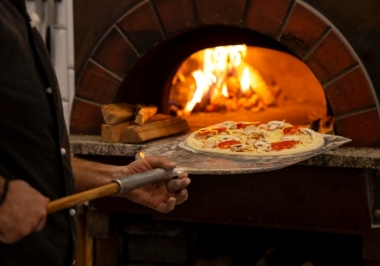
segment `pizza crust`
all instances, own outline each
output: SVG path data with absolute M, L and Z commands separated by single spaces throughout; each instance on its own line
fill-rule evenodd
M 256 149 L 254 150 L 236 152 L 229 149 L 211 148 L 203 148 L 205 142 L 204 140 L 200 140 L 196 138 L 198 131 L 191 133 L 187 138 L 185 142 L 188 147 L 196 151 L 207 153 L 216 154 L 229 155 L 233 156 L 256 157 L 261 157 L 284 156 L 291 155 L 300 154 L 317 150 L 324 145 L 324 139 L 322 134 L 313 131 L 313 139 L 311 143 L 300 145 L 297 144 L 296 147 L 281 150 L 277 151 L 276 150 L 262 151 Z M 278 129 L 276 133 L 281 134 L 281 133 L 283 128 L 292 126 L 291 124 L 285 123 L 284 127 Z M 215 128 L 228 122 L 224 122 L 219 124 L 213 125 L 203 129 Z M 233 133 L 237 131 L 240 135 L 241 132 L 238 130 L 229 130 L 229 133 Z M 210 137 L 216 140 L 222 136 L 218 134 L 218 136 Z M 245 140 L 242 133 L 240 136 Z M 229 120 L 228 123 L 232 123 Z M 238 122 L 241 123 L 246 123 L 244 122 Z

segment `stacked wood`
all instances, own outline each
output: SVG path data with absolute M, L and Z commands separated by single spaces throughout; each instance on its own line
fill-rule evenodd
M 113 143 L 122 142 L 123 136 L 123 134 L 127 127 L 134 124 L 132 121 L 127 121 L 114 125 L 105 124 L 101 125 L 101 135 L 102 141 L 107 142 Z
M 154 116 L 157 112 L 157 107 L 155 106 L 143 106 L 139 105 L 138 108 L 137 113 L 135 117 L 135 123 L 140 124 L 138 125 L 143 125 L 150 117 Z
M 183 132 L 188 131 L 190 128 L 185 119 L 178 117 L 174 117 L 170 115 L 161 114 L 157 114 L 157 107 L 153 106 L 149 106 L 124 104 L 110 104 L 101 107 L 105 124 L 101 124 L 101 139 L 105 142 L 115 143 L 119 142 L 126 143 L 136 143 L 176 134 Z M 128 115 L 132 110 L 136 111 L 132 115 Z
M 136 105 L 134 105 L 126 103 L 112 103 L 114 104 L 110 104 L 102 105 L 101 108 L 102 114 L 106 124 L 112 125 L 120 123 L 124 121 L 126 121 L 133 117 L 136 109 Z
M 122 138 L 122 142 L 129 143 L 138 143 L 153 139 L 172 135 L 187 131 L 191 128 L 189 126 L 186 120 L 180 117 L 173 117 L 169 115 L 158 114 L 146 120 L 148 121 L 142 126 L 140 125 L 135 125 L 127 126 L 124 131 Z

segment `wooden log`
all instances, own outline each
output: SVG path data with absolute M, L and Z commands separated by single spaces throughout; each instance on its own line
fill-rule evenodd
M 102 124 L 101 127 L 101 140 L 104 142 L 115 143 L 122 142 L 123 134 L 127 126 L 134 124 L 133 121 L 127 121 L 114 125 Z
M 155 106 L 139 106 L 138 109 L 134 122 L 138 124 L 139 125 L 143 125 L 150 117 L 154 116 L 157 112 L 157 107 Z
M 190 129 L 188 124 L 186 120 L 182 118 L 169 116 L 167 115 L 159 114 L 152 117 L 143 125 L 134 125 L 126 127 L 123 135 L 122 142 L 127 143 L 138 143 L 158 138 L 172 135 L 187 131 Z
M 129 120 L 134 116 L 136 109 L 136 105 L 125 103 L 114 103 L 110 104 L 102 105 L 101 108 L 102 113 L 105 123 L 111 125 L 117 124 L 127 120 Z

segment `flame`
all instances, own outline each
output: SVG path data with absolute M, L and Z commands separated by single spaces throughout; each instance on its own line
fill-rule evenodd
M 259 95 L 263 100 L 265 105 L 270 104 L 273 99 L 264 80 L 258 72 L 247 64 L 245 60 L 247 55 L 247 45 L 234 45 L 230 46 L 220 46 L 203 50 L 193 55 L 192 58 L 196 58 L 199 62 L 200 68 L 191 73 L 195 80 L 195 90 L 191 100 L 187 102 L 183 112 L 185 114 L 189 114 L 198 103 L 205 102 L 212 105 L 219 105 L 227 99 L 237 99 L 242 95 L 251 95 L 253 91 L 257 94 L 255 100 Z M 177 78 L 183 81 L 183 75 L 177 72 Z M 209 97 L 205 101 L 204 97 Z
M 325 116 L 327 117 L 320 118 L 312 122 L 308 125 L 308 127 L 320 133 L 329 134 L 334 134 L 334 128 L 335 118 L 331 116 Z
M 223 84 L 222 91 L 223 96 L 227 98 L 229 97 L 229 96 L 226 84 Z
M 243 93 L 249 90 L 250 88 L 250 77 L 249 68 L 247 67 L 245 67 L 243 73 L 241 80 L 241 89 Z
M 210 86 L 211 86 L 215 79 L 215 76 L 212 75 L 208 76 L 204 73 L 201 71 L 196 71 L 192 73 L 192 74 L 196 81 L 197 87 L 196 91 L 195 92 L 191 101 L 187 103 L 186 107 L 184 108 L 184 112 L 187 113 L 191 112 L 191 111 L 197 103 L 200 103 L 203 97 L 207 91 Z

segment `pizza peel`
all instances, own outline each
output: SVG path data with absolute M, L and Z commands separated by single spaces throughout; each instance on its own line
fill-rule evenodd
M 244 174 L 277 170 L 297 163 L 336 148 L 352 140 L 340 136 L 330 135 L 323 135 L 325 142 L 322 147 L 314 151 L 298 154 L 284 156 L 258 157 L 239 156 L 223 155 L 199 152 L 192 149 L 186 146 L 185 141 L 188 135 L 185 135 L 164 143 L 149 146 L 136 154 L 135 159 L 141 159 L 150 156 L 166 158 L 176 162 L 177 166 L 174 170 L 169 171 L 159 168 L 148 171 L 127 176 L 113 181 L 106 185 L 49 202 L 47 209 L 47 213 L 52 213 L 88 201 L 107 196 L 121 194 L 141 187 L 150 184 L 162 181 L 166 181 L 178 176 L 179 173 L 185 173 L 195 175 L 207 174 L 218 175 Z
M 270 171 L 277 170 L 289 166 L 316 156 L 343 145 L 351 141 L 351 139 L 334 135 L 322 134 L 324 138 L 325 142 L 323 146 L 316 150 L 302 153 L 282 156 L 263 156 L 255 157 L 215 154 L 204 152 L 195 151 L 186 145 L 185 140 L 190 135 L 185 135 L 171 141 L 147 147 L 136 154 L 136 159 L 140 159 L 148 156 L 165 157 L 177 163 L 176 170 L 190 174 L 198 175 L 203 174 L 223 175 L 238 174 L 243 174 Z

